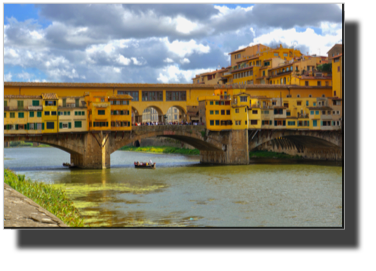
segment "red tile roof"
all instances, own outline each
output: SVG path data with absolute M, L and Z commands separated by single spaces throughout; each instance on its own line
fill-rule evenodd
M 338 55 L 335 56 L 331 58 L 333 59 L 338 58 L 342 56 L 342 54 L 340 54 Z

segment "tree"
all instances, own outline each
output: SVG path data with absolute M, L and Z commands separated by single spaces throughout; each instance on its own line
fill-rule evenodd
M 325 72 L 330 73 L 332 72 L 332 64 L 330 63 L 326 64 L 322 64 L 317 66 L 317 71 L 321 72 Z

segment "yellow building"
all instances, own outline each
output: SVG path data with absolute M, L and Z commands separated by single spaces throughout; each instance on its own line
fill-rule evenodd
M 26 133 L 31 134 L 41 134 L 43 129 L 42 120 L 42 109 L 43 111 L 42 102 L 42 96 L 18 95 L 4 95 L 4 134 L 22 134 Z
M 57 112 L 58 112 L 57 108 L 58 104 L 58 96 L 54 93 L 42 93 L 43 102 L 42 125 L 43 133 L 57 133 L 58 131 L 58 117 Z
M 333 91 L 333 95 L 331 96 L 339 97 L 341 100 L 342 98 L 343 93 L 342 80 L 342 69 L 343 71 L 342 64 L 342 54 L 340 54 L 333 57 L 332 58 L 332 71 L 333 85 L 332 89 Z
M 85 97 L 85 101 L 87 105 L 88 118 L 88 126 L 90 131 L 106 131 L 111 130 L 111 106 L 106 92 L 89 92 Z
M 59 98 L 58 107 L 59 132 L 83 132 L 88 130 L 87 109 L 85 100 L 85 96 L 64 96 Z
M 131 113 L 132 111 L 131 107 L 130 102 L 133 98 L 129 95 L 113 95 L 115 96 L 110 96 L 108 99 L 110 103 L 111 107 L 110 106 L 111 112 L 111 130 L 114 131 L 128 131 L 132 130 L 132 117 Z

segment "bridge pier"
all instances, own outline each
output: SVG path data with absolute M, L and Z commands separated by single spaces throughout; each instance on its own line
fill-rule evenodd
M 233 131 L 221 132 L 221 134 L 223 141 L 222 151 L 218 151 L 200 150 L 200 163 L 228 164 L 235 164 L 240 165 L 249 164 L 248 138 L 248 130 L 231 130 Z

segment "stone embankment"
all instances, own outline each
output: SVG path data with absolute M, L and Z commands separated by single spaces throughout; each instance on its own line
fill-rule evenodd
M 4 228 L 31 227 L 58 227 L 63 228 L 68 226 L 58 218 L 27 197 L 16 191 L 8 185 L 4 184 Z

